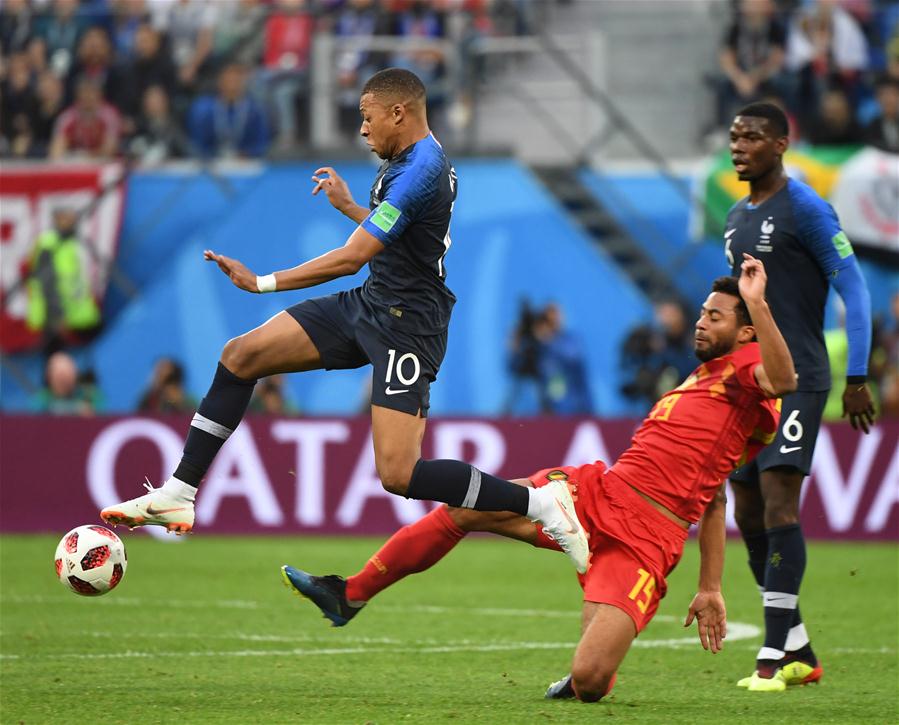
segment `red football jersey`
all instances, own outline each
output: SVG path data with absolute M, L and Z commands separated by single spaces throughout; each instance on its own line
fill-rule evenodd
M 767 399 L 755 379 L 754 369 L 762 362 L 758 343 L 749 343 L 736 351 L 701 364 L 679 387 L 667 393 L 657 402 L 633 437 L 631 445 L 610 469 L 627 483 L 687 521 L 698 522 L 718 487 L 735 468 L 750 460 L 775 437 L 780 417 L 780 399 Z

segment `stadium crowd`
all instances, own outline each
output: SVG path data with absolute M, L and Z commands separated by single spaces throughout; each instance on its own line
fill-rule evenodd
M 712 79 L 716 92 L 716 115 L 709 143 L 719 147 L 721 129 L 727 128 L 735 110 L 748 103 L 761 100 L 776 102 L 789 113 L 792 140 L 824 145 L 866 143 L 890 152 L 899 152 L 899 4 L 891 0 L 738 0 L 719 49 L 719 71 Z
M 8 158 L 63 158 L 75 156 L 102 159 L 123 155 L 154 160 L 199 156 L 258 158 L 294 148 L 306 140 L 311 57 L 314 33 L 329 32 L 339 38 L 396 37 L 410 39 L 450 40 L 466 49 L 477 36 L 529 33 L 538 4 L 525 0 L 80 0 L 5 0 L 0 7 L 0 154 Z M 401 50 L 377 53 L 360 47 L 337 52 L 336 97 L 341 125 L 349 133 L 358 127 L 358 91 L 373 70 L 390 65 L 412 69 L 431 89 L 439 89 L 447 71 L 439 46 Z M 463 76 L 470 79 L 481 70 L 474 61 L 464 63 Z M 447 101 L 446 93 L 432 92 L 432 103 L 438 111 Z

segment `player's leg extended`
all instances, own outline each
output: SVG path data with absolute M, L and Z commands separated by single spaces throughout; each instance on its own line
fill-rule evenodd
M 524 517 L 506 512 L 480 512 L 468 509 L 450 508 L 444 505 L 435 509 L 418 521 L 401 528 L 372 556 L 361 570 L 345 580 L 337 575 L 315 576 L 290 566 L 281 567 L 283 578 L 290 588 L 312 600 L 335 626 L 343 626 L 375 595 L 409 575 L 429 569 L 453 549 L 467 533 L 475 531 L 490 532 L 527 542 L 535 546 L 560 550 L 556 543 L 539 532 L 538 526 Z M 531 485 L 527 478 L 514 481 L 518 485 Z
M 637 633 L 633 619 L 621 609 L 612 605 L 585 601 L 583 609 L 584 630 L 574 656 L 571 673 L 572 687 L 578 699 L 587 702 L 597 701 L 609 692 L 614 683 L 615 674 Z
M 347 579 L 346 597 L 356 602 L 367 602 L 377 594 L 410 574 L 421 572 L 433 566 L 454 548 L 469 532 L 487 532 L 560 551 L 555 542 L 540 535 L 538 526 L 524 517 L 507 512 L 481 512 L 468 509 L 452 508 L 442 505 L 416 522 L 401 528 L 373 555 L 359 572 Z M 531 485 L 527 478 L 512 481 L 519 485 Z
M 787 684 L 802 684 L 819 680 L 822 673 L 812 649 L 798 606 L 799 593 L 806 564 L 806 548 L 799 521 L 799 508 L 801 487 L 805 473 L 792 467 L 781 466 L 768 469 L 760 474 L 761 491 L 765 502 L 765 526 L 768 539 L 768 554 L 765 575 L 765 643 L 758 656 L 757 667 L 781 667 Z
M 257 379 L 272 374 L 321 368 L 321 356 L 309 336 L 296 319 L 286 312 L 281 312 L 259 327 L 226 343 L 211 385 L 191 423 L 181 461 L 173 476 L 159 489 L 151 489 L 147 495 L 102 509 L 101 517 L 110 524 L 123 524 L 131 527 L 150 524 L 165 526 L 168 530 L 183 533 L 192 529 L 194 516 L 193 503 L 197 488 L 219 450 L 240 422 L 247 408 Z
M 556 481 L 536 489 L 529 486 L 522 486 L 483 472 L 464 462 L 452 460 L 425 460 L 421 458 L 421 445 L 425 424 L 424 419 L 404 412 L 373 404 L 372 409 L 373 437 L 377 470 L 386 490 L 411 498 L 443 502 L 451 506 L 491 512 L 503 511 L 520 515 L 542 524 L 544 532 L 556 541 L 582 574 L 586 570 L 588 547 L 586 536 L 575 512 L 574 502 L 565 481 Z

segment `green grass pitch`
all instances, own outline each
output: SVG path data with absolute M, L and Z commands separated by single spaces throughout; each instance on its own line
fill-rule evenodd
M 0 537 L 0 720 L 4 723 L 379 723 L 585 723 L 627 721 L 654 723 L 895 723 L 899 720 L 897 654 L 899 550 L 895 544 L 811 543 L 801 609 L 826 672 L 822 684 L 775 694 L 748 693 L 735 687 L 735 680 L 751 672 L 759 639 L 760 603 L 739 541 L 729 545 L 725 587 L 732 632 L 721 655 L 706 654 L 680 623 L 693 592 L 699 553 L 691 541 L 657 617 L 627 656 L 612 697 L 598 704 L 542 700 L 546 685 L 567 672 L 579 626 L 579 589 L 564 557 L 516 543 L 484 538 L 467 540 L 431 571 L 407 579 L 381 595 L 346 628 L 330 629 L 311 604 L 291 595 L 280 582 L 278 565 L 287 562 L 318 573 L 355 571 L 380 542 L 371 539 L 191 537 L 187 542 L 165 543 L 137 534 L 125 535 L 130 567 L 120 588 L 99 599 L 80 598 L 64 590 L 54 577 L 52 556 L 57 540 L 48 536 Z

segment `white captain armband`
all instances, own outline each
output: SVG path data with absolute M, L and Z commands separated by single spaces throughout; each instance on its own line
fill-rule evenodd
M 259 293 L 275 292 L 277 288 L 276 278 L 274 273 L 256 277 L 256 285 Z

